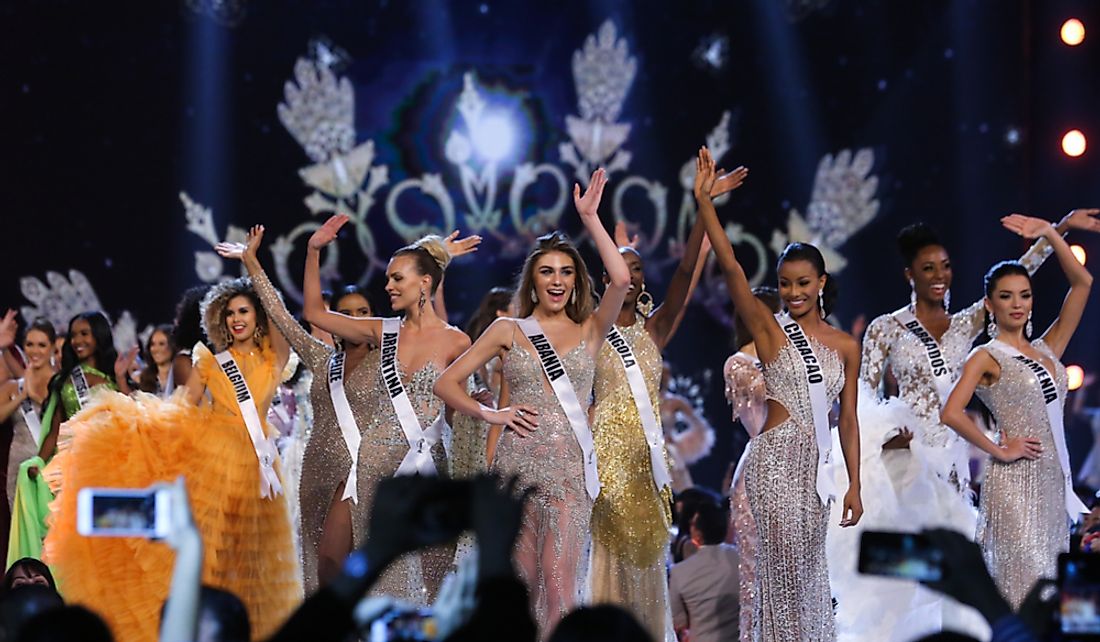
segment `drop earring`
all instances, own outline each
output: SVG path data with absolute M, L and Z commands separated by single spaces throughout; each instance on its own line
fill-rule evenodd
M 946 289 L 945 291 L 943 303 L 945 311 L 949 311 L 950 309 L 951 293 L 950 289 Z
M 570 298 L 571 304 L 575 306 L 577 301 L 577 290 L 575 286 L 572 290 Z
M 1033 313 L 1029 312 L 1027 321 L 1025 329 L 1026 334 L 1025 337 L 1030 339 L 1033 334 L 1032 314 Z
M 537 304 L 538 302 L 537 293 L 534 287 L 532 287 L 530 291 L 530 296 L 533 303 Z
M 819 308 L 820 316 L 824 320 L 827 316 L 824 306 L 824 299 L 823 290 L 819 290 L 818 304 Z
M 915 290 L 915 285 L 914 281 L 910 278 L 909 282 L 911 289 L 911 294 L 910 299 L 911 305 L 915 312 L 917 301 L 917 296 Z
M 421 312 L 426 304 L 427 297 L 424 290 L 422 288 L 419 295 L 418 306 L 420 308 Z
M 997 326 L 993 316 L 987 313 L 988 317 L 987 322 L 987 328 L 986 326 L 987 333 L 991 339 L 996 339 L 998 332 Z
M 644 281 L 636 301 L 635 308 L 638 313 L 647 318 L 651 315 L 654 307 L 654 301 L 652 295 L 646 290 Z

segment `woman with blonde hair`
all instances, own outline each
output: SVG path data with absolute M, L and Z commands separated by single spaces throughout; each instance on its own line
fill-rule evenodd
M 592 505 L 600 490 L 596 455 L 587 413 L 592 390 L 596 358 L 626 296 L 631 281 L 627 265 L 596 213 L 607 180 L 603 168 L 595 171 L 583 196 L 575 185 L 574 201 L 586 230 L 595 243 L 608 275 L 608 286 L 598 308 L 594 306 L 590 274 L 575 246 L 559 231 L 540 237 L 524 264 L 515 293 L 518 318 L 500 318 L 493 322 L 476 343 L 439 377 L 435 393 L 459 412 L 508 429 L 497 444 L 493 466 L 507 476 L 518 475 L 523 485 L 535 487 L 515 549 L 515 560 L 531 594 L 537 623 L 544 637 L 562 616 L 579 604 L 586 567 Z M 502 360 L 504 373 L 499 410 L 482 404 L 467 393 L 465 379 L 498 355 Z
M 341 501 L 334 504 L 325 523 L 319 563 L 330 560 L 340 563 L 344 554 L 363 545 L 377 483 L 395 475 L 446 475 L 448 469 L 442 434 L 449 429 L 443 403 L 431 392 L 441 372 L 471 345 L 467 335 L 438 317 L 431 303 L 452 256 L 475 250 L 481 238 L 474 236 L 453 243 L 432 234 L 394 252 L 386 270 L 386 289 L 392 307 L 401 317 L 353 317 L 326 308 L 321 295 L 319 250 L 332 241 L 349 217 L 335 214 L 309 240 L 305 267 L 303 316 L 309 323 L 348 343 L 378 346 L 377 358 L 371 357 L 371 369 L 363 388 L 355 393 L 365 395 L 362 406 L 371 410 L 356 419 L 360 440 L 354 456 L 355 478 L 347 480 Z M 373 591 L 424 606 L 431 603 L 453 561 L 454 545 L 408 554 L 389 567 Z

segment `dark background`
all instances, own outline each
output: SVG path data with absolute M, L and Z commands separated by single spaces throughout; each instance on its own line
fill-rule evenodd
M 209 248 L 187 229 L 177 194 L 182 189 L 213 209 L 217 231 L 263 222 L 273 238 L 312 218 L 301 201 L 309 192 L 295 172 L 310 162 L 275 116 L 285 83 L 311 38 L 326 37 L 350 55 L 345 74 L 355 86 L 357 142 L 372 139 L 393 183 L 428 172 L 441 173 L 461 213 L 463 202 L 456 173 L 443 157 L 442 142 L 464 71 L 477 71 L 479 83 L 512 91 L 528 116 L 522 159 L 556 164 L 569 174 L 556 149 L 567 140 L 564 116 L 577 113 L 570 58 L 606 18 L 614 21 L 639 67 L 619 121 L 632 123 L 630 172 L 665 183 L 672 215 L 681 196 L 676 174 L 727 108 L 734 110 L 733 148 L 723 165 L 747 164 L 751 179 L 720 212 L 767 240 L 793 207 L 805 212 L 819 158 L 847 147 L 874 149 L 880 215 L 840 249 L 851 264 L 837 277 L 843 289 L 837 317 L 846 325 L 860 312 L 870 317 L 899 307 L 908 297 L 893 239 L 900 226 L 922 219 L 939 229 L 954 263 L 953 309 L 981 297 L 981 275 L 996 260 L 1019 256 L 1024 243 L 998 226 L 998 217 L 1015 210 L 1056 219 L 1072 208 L 1100 204 L 1097 150 L 1073 160 L 1060 153 L 1061 132 L 1076 127 L 1100 145 L 1096 109 L 1100 56 L 1100 5 L 1086 1 L 834 1 L 795 20 L 781 0 L 694 2 L 403 2 L 371 0 L 247 3 L 243 19 L 230 28 L 173 1 L 96 3 L 76 1 L 0 3 L 0 177 L 3 241 L 0 307 L 25 305 L 18 278 L 75 268 L 87 274 L 109 314 L 131 309 L 141 325 L 169 321 L 178 292 L 195 283 L 194 252 Z M 720 367 L 728 352 L 728 329 L 696 304 L 667 353 L 675 372 L 697 382 L 719 437 L 713 453 L 696 466 L 696 480 L 715 486 L 744 443 L 721 396 Z M 448 302 L 455 321 L 462 321 L 488 287 L 507 282 L 518 264 L 490 241 L 475 260 L 457 263 L 448 276 Z M 1094 304 L 1064 359 L 1095 373 L 1100 363 Z M 1037 276 L 1037 327 L 1053 319 L 1066 283 L 1053 263 Z M 730 59 L 719 71 L 694 62 L 693 53 L 704 37 L 726 36 Z M 383 259 L 400 244 L 377 203 L 369 215 Z M 1085 44 L 1071 49 L 1057 39 L 1061 22 L 1072 15 L 1084 20 Z M 362 271 L 362 257 L 347 238 L 341 270 L 352 279 Z M 650 289 L 662 294 L 665 272 L 651 259 Z M 1076 237 L 1092 256 L 1100 257 L 1100 238 Z M 568 206 L 562 227 L 576 232 L 576 218 Z M 300 275 L 301 253 L 292 257 L 291 273 Z M 1005 138 L 1011 128 L 1021 133 L 1015 145 Z

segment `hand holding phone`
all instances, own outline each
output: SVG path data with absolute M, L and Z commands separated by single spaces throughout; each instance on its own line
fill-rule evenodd
M 865 531 L 861 538 L 858 569 L 860 573 L 924 582 L 938 582 L 943 580 L 945 573 L 943 552 L 924 535 L 917 533 L 874 531 Z
M 172 515 L 172 488 L 162 486 L 142 489 L 94 488 L 81 488 L 77 497 L 77 530 L 80 535 L 94 537 L 136 537 L 150 539 L 164 539 L 171 533 Z

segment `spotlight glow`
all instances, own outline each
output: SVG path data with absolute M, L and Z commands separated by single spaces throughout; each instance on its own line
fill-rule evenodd
M 516 137 L 514 127 L 509 118 L 499 114 L 488 114 L 479 120 L 471 132 L 473 145 L 479 154 L 492 161 L 498 161 L 506 157 L 514 146 Z
M 1060 35 L 1063 42 L 1067 45 L 1072 46 L 1076 46 L 1082 43 L 1085 37 L 1085 29 L 1083 23 L 1079 20 L 1075 18 L 1069 18 L 1061 25 Z
M 1074 244 L 1070 248 L 1077 261 L 1082 265 L 1085 265 L 1087 256 L 1084 247 L 1080 245 Z
M 1071 365 L 1066 368 L 1066 372 L 1068 381 L 1068 389 L 1072 391 L 1082 387 L 1084 380 L 1084 371 L 1082 367 L 1078 365 Z
M 1079 157 L 1086 151 L 1087 143 L 1085 136 L 1080 130 L 1075 129 L 1066 132 L 1062 138 L 1062 148 L 1064 153 L 1071 157 Z

